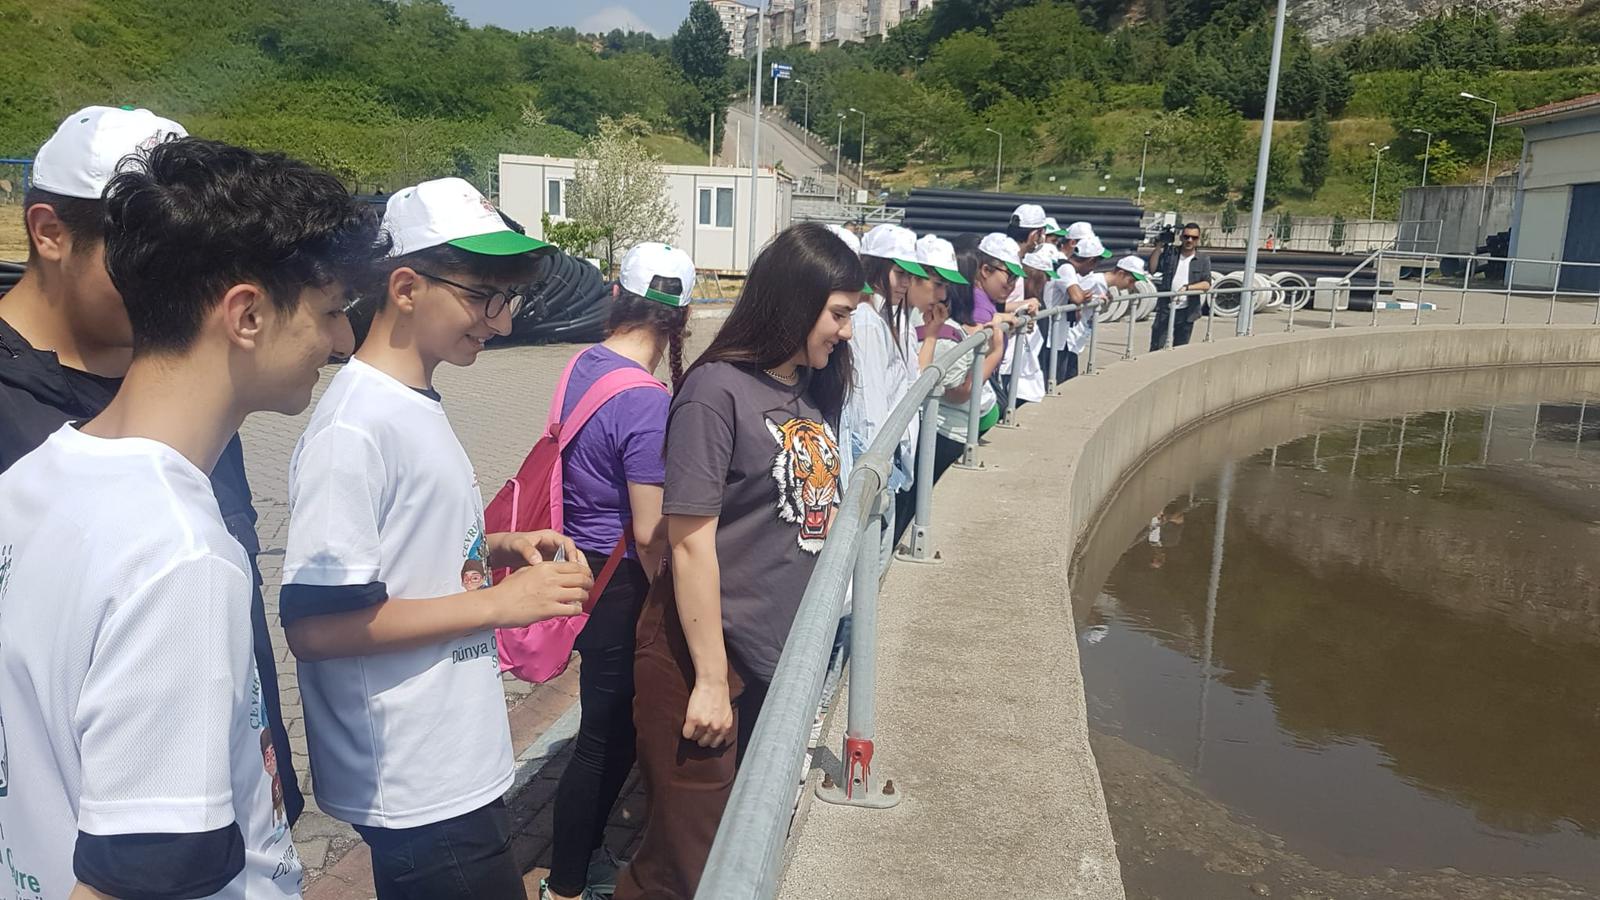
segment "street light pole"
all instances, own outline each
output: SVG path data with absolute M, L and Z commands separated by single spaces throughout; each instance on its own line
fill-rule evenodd
M 1375 221 L 1375 210 L 1379 173 L 1379 165 L 1382 153 L 1390 149 L 1390 144 L 1379 147 L 1373 142 L 1369 142 L 1369 146 L 1374 148 L 1375 152 L 1374 172 L 1371 199 L 1371 204 L 1369 208 L 1369 221 Z
M 804 113 L 803 129 L 809 134 L 809 84 L 807 81 L 795 79 L 797 84 L 804 86 L 805 90 Z
M 1153 132 L 1146 130 L 1143 135 L 1144 139 L 1141 154 L 1141 161 L 1138 184 L 1138 199 L 1142 206 L 1145 189 L 1145 183 L 1144 185 L 1148 145 Z
M 1258 152 L 1257 168 L 1243 281 L 1244 288 L 1251 292 L 1241 296 L 1235 331 L 1239 335 L 1250 335 L 1253 321 L 1254 297 L 1253 291 L 1260 240 L 1260 229 L 1263 212 L 1278 89 L 1286 11 L 1286 0 L 1278 0 L 1277 5 L 1261 136 Z
M 1431 153 L 1431 142 L 1432 132 L 1417 128 L 1414 128 L 1410 130 L 1414 133 L 1421 133 L 1427 135 L 1421 185 L 1423 187 L 1427 187 L 1427 177 L 1429 161 Z
M 1003 156 L 1003 134 L 995 129 L 985 127 L 984 131 L 996 135 L 999 140 L 997 148 L 996 181 L 995 192 L 999 193 L 1001 189 L 1001 183 Z
M 1485 225 L 1487 205 L 1490 183 L 1490 169 L 1492 157 L 1492 146 L 1496 121 L 1498 114 L 1498 104 L 1494 101 L 1463 91 L 1458 95 L 1462 98 L 1491 104 L 1491 115 L 1489 129 L 1488 146 L 1486 150 L 1482 196 L 1482 203 L 1480 207 L 1479 232 L 1483 231 Z
M 861 181 L 864 188 L 866 183 L 864 165 L 865 141 L 865 130 L 867 122 L 866 112 L 852 107 L 848 110 L 861 116 L 861 126 L 858 159 L 858 177 Z
M 757 3 L 756 10 L 757 51 L 755 65 L 752 71 L 754 77 L 752 157 L 751 161 L 746 270 L 753 264 L 757 246 L 756 235 L 759 182 L 759 142 L 761 119 L 761 84 L 758 73 L 763 63 L 764 35 L 762 24 L 764 5 Z
M 848 116 L 844 113 L 837 113 L 838 125 L 838 134 L 836 140 L 835 185 L 835 200 L 837 204 L 840 200 L 842 153 L 842 130 L 844 121 Z

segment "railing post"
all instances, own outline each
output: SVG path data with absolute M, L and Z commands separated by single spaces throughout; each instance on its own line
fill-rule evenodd
M 1377 253 L 1374 266 L 1374 285 L 1372 299 L 1372 311 L 1371 326 L 1375 328 L 1378 324 L 1379 296 L 1381 288 L 1381 280 L 1383 256 L 1383 251 L 1381 247 Z
M 1337 300 L 1336 293 L 1340 290 L 1344 290 L 1348 292 L 1349 288 L 1346 284 L 1342 283 L 1340 285 L 1332 287 L 1333 292 L 1330 296 L 1328 301 L 1329 309 L 1329 330 L 1336 330 L 1337 326 Z
M 842 784 L 825 777 L 815 790 L 818 798 L 831 803 L 880 809 L 893 807 L 901 801 L 892 780 L 883 779 L 873 769 L 875 729 L 876 647 L 877 604 L 881 572 L 876 548 L 881 547 L 882 491 L 874 491 L 868 514 L 857 542 L 852 590 L 853 604 L 849 671 L 847 728 L 841 758 L 844 769 Z
M 968 400 L 968 425 L 962 458 L 956 465 L 965 469 L 977 469 L 981 467 L 976 458 L 979 424 L 981 416 L 981 390 L 984 382 L 982 373 L 985 344 L 981 343 L 972 350 L 973 356 L 969 382 L 970 390 Z
M 910 530 L 909 553 L 898 556 L 902 560 L 925 563 L 938 561 L 932 550 L 930 534 L 937 430 L 939 414 L 939 397 L 944 393 L 943 386 L 937 386 L 923 402 L 916 458 L 915 497 L 915 514 Z
M 1420 315 L 1426 292 L 1426 284 L 1428 256 L 1424 253 L 1421 258 L 1421 264 L 1416 302 L 1416 307 L 1414 313 L 1413 325 L 1420 325 Z M 1420 248 L 1420 238 L 1418 244 Z
M 1457 325 L 1463 324 L 1467 300 L 1467 290 L 1469 286 L 1475 258 L 1469 256 L 1467 260 L 1460 296 Z
M 1055 315 L 1051 319 L 1046 339 L 1048 343 L 1049 371 L 1045 372 L 1047 391 L 1047 395 L 1055 396 L 1058 385 L 1057 379 L 1058 365 L 1058 351 L 1057 346 L 1058 334 L 1057 330 L 1065 327 L 1064 315 Z
M 1512 294 L 1512 281 L 1514 274 L 1514 260 L 1507 259 L 1503 273 L 1503 278 L 1505 282 L 1505 297 L 1503 305 L 1502 318 L 1502 324 L 1507 324 L 1509 320 L 1509 305 Z
M 1019 320 L 1016 329 L 1010 337 L 1011 367 L 1007 392 L 1007 404 L 1002 423 L 1005 427 L 1016 428 L 1015 413 L 1018 400 L 1017 394 L 1020 383 L 1021 361 L 1026 345 L 1026 329 L 1032 319 L 1025 314 Z
M 1175 323 L 1178 312 L 1175 301 L 1178 297 L 1168 298 L 1168 312 L 1166 326 L 1165 342 L 1163 349 L 1170 350 L 1175 348 Z
M 1122 360 L 1128 360 L 1134 358 L 1133 349 L 1135 318 L 1137 318 L 1138 304 L 1140 295 L 1134 291 L 1130 296 L 1127 318 L 1128 323 L 1127 332 L 1127 343 Z
M 1084 353 L 1079 354 L 1079 374 L 1085 375 L 1094 374 L 1094 361 L 1100 304 L 1096 302 L 1093 316 L 1088 324 L 1088 342 Z M 1079 315 L 1083 315 L 1081 308 Z
M 1203 341 L 1208 343 L 1213 340 L 1212 336 L 1213 318 L 1215 314 L 1215 306 L 1214 299 L 1216 295 L 1212 292 L 1208 292 L 1199 299 L 1205 304 L 1206 312 L 1206 327 Z
M 1559 281 L 1560 277 L 1562 260 L 1557 260 L 1552 286 L 1551 292 L 1549 309 L 1547 317 L 1547 325 L 1553 324 L 1557 298 L 1559 290 Z

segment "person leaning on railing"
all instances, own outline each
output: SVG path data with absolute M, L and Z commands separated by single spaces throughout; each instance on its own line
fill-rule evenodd
M 754 261 L 739 300 L 711 345 L 689 369 L 668 413 L 662 510 L 667 522 L 670 576 L 654 580 L 639 622 L 635 655 L 637 753 L 650 808 L 639 850 L 617 879 L 617 900 L 687 900 L 695 893 L 733 783 L 741 750 L 749 739 L 814 564 L 830 529 L 838 502 L 839 457 L 836 428 L 852 382 L 850 317 L 860 301 L 864 275 L 859 257 L 821 224 L 805 223 L 782 231 Z

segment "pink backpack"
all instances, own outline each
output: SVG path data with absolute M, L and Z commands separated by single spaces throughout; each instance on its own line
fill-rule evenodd
M 664 385 L 643 369 L 631 366 L 611 371 L 596 381 L 580 399 L 566 422 L 560 418 L 569 379 L 582 352 L 569 362 L 558 383 L 543 432 L 515 476 L 508 481 L 485 509 L 485 526 L 489 533 L 563 529 L 563 455 L 589 419 L 607 402 L 625 390 L 642 386 L 667 391 Z M 628 546 L 628 523 L 624 521 L 622 534 L 594 583 L 582 614 L 540 621 L 524 627 L 497 629 L 497 640 L 500 668 L 527 682 L 543 683 L 561 674 L 569 663 L 575 639 L 586 623 L 589 611 L 614 574 Z M 496 570 L 496 581 L 510 570 Z

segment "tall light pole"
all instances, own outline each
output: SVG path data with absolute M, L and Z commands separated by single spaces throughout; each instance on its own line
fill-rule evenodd
M 867 122 L 866 113 L 851 106 L 849 112 L 861 115 L 861 126 L 858 159 L 858 179 L 859 177 L 864 188 L 866 183 L 865 176 L 864 164 L 865 142 L 865 130 Z
M 997 148 L 996 181 L 995 191 L 999 193 L 1001 189 L 1001 178 L 1003 158 L 1003 134 L 995 129 L 985 127 L 984 131 L 996 135 L 999 140 Z
M 804 113 L 803 129 L 809 134 L 809 83 L 804 80 L 795 79 L 795 83 L 801 85 L 805 88 Z
M 1260 143 L 1243 281 L 1243 287 L 1253 292 L 1260 240 L 1260 229 L 1263 213 L 1281 61 L 1286 9 L 1286 0 L 1278 0 L 1277 5 Z M 1254 295 L 1250 294 L 1242 295 L 1236 325 L 1236 334 L 1250 335 L 1253 321 Z
M 1431 153 L 1431 142 L 1432 132 L 1417 128 L 1412 128 L 1410 132 L 1426 134 L 1427 138 L 1425 148 L 1424 164 L 1422 174 L 1421 186 L 1426 188 L 1429 161 Z
M 846 113 L 836 113 L 838 121 L 838 133 L 836 141 L 835 184 L 835 199 L 838 203 L 840 199 L 842 153 L 842 130 L 844 122 L 847 117 Z
M 1379 165 L 1382 153 L 1390 149 L 1390 145 L 1384 145 L 1380 147 L 1373 142 L 1369 142 L 1369 147 L 1373 147 L 1375 152 L 1374 165 L 1374 171 L 1371 198 L 1371 204 L 1369 208 L 1369 221 L 1374 221 L 1379 172 Z
M 763 62 L 764 37 L 763 22 L 764 4 L 758 4 L 755 8 L 757 41 L 755 66 L 752 70 L 754 84 L 753 101 L 753 126 L 747 246 L 747 268 L 753 264 L 756 250 L 756 231 L 759 184 L 758 180 L 759 166 L 759 140 L 761 120 L 761 82 L 758 74 Z
M 1490 170 L 1495 123 L 1498 115 L 1498 104 L 1494 101 L 1463 91 L 1458 95 L 1462 98 L 1491 104 L 1491 113 L 1484 171 L 1483 197 L 1480 209 L 1479 230 L 1483 230 L 1485 224 L 1487 204 L 1490 185 Z
M 1138 184 L 1138 200 L 1142 206 L 1145 189 L 1144 183 L 1148 146 L 1153 132 L 1146 130 L 1143 134 L 1144 139 L 1141 154 L 1141 161 Z

